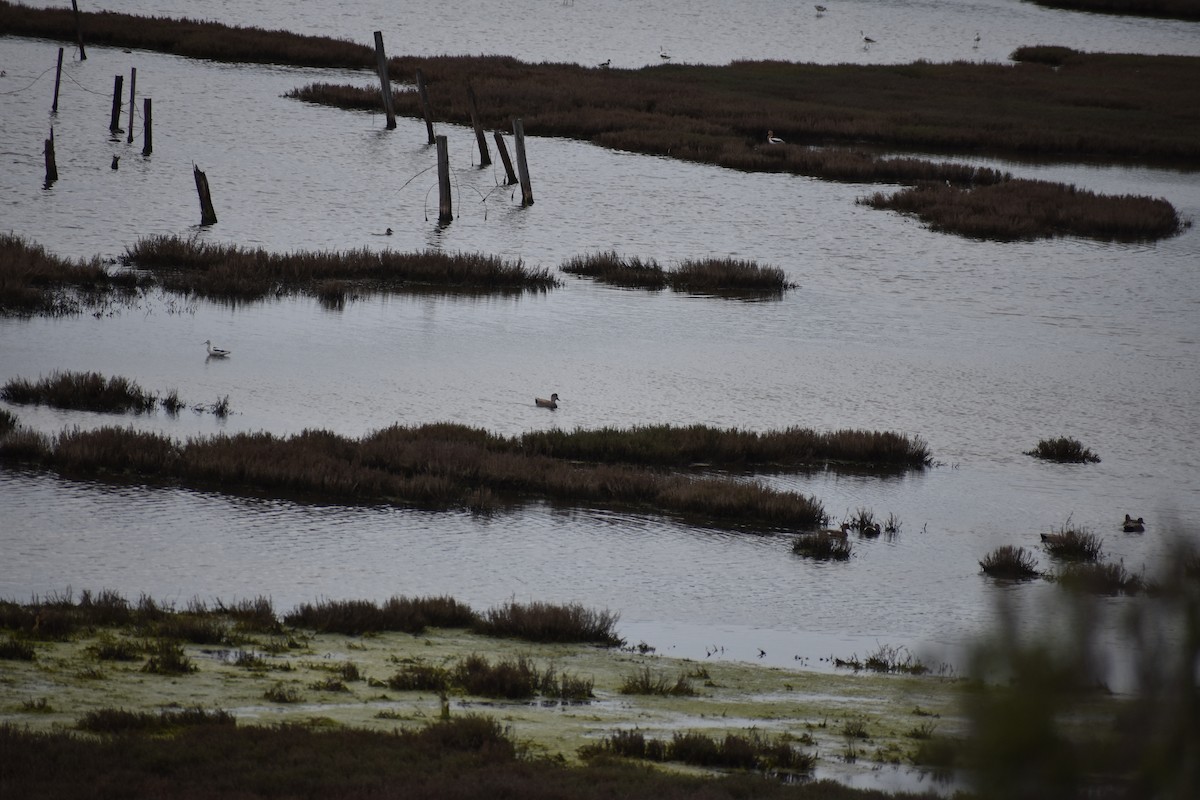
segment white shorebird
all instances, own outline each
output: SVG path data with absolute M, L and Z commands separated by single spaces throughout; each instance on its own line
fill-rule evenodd
M 549 399 L 541 398 L 535 398 L 535 405 L 538 407 L 553 409 L 557 409 L 559 396 L 554 392 Z
M 230 355 L 230 351 L 225 349 L 217 348 L 213 346 L 210 340 L 206 340 L 205 343 L 208 349 L 208 353 L 209 357 L 220 358 L 224 358 Z
M 876 40 L 868 36 L 860 29 L 860 34 L 865 48 L 867 48 L 872 44 L 876 43 Z
M 660 44 L 660 58 L 666 60 L 671 60 L 671 55 L 667 53 Z
M 773 131 L 769 130 L 767 133 L 767 142 L 771 144 L 780 144 L 785 141 L 773 135 Z
M 611 66 L 611 59 L 609 59 L 604 62 L 600 63 L 598 66 L 601 68 L 607 68 Z

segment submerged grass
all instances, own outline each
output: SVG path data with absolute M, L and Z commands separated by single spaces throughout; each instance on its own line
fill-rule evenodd
M 17 431 L 0 439 L 0 461 L 30 464 L 69 475 L 145 480 L 237 492 L 259 492 L 351 502 L 381 502 L 432 508 L 471 508 L 537 499 L 663 513 L 744 528 L 803 529 L 827 520 L 820 501 L 794 492 L 774 490 L 759 482 L 664 472 L 651 467 L 692 465 L 698 457 L 709 463 L 761 463 L 767 460 L 831 457 L 835 449 L 820 435 L 790 430 L 777 435 L 662 428 L 650 433 L 609 431 L 503 437 L 463 426 L 444 423 L 410 428 L 394 426 L 355 440 L 317 429 L 282 438 L 268 433 L 243 433 L 191 439 L 183 444 L 156 433 L 109 427 L 90 430 L 65 430 L 55 437 Z M 839 452 L 844 459 L 878 463 L 904 452 L 924 464 L 923 443 L 892 434 L 849 432 Z M 693 441 L 673 453 L 662 449 L 666 443 Z M 799 448 L 785 455 L 780 444 L 797 442 Z M 715 446 L 707 450 L 696 445 L 707 440 Z
M 169 291 L 228 301 L 252 301 L 287 293 L 306 293 L 336 307 L 352 287 L 363 292 L 438 291 L 505 293 L 549 290 L 560 283 L 546 268 L 528 268 L 522 262 L 481 254 L 449 254 L 433 250 L 409 253 L 361 249 L 342 252 L 298 252 L 282 254 L 218 243 L 201 242 L 177 236 L 162 235 L 143 238 L 126 249 L 125 264 L 152 272 L 163 287 Z
M 708 768 L 755 770 L 776 773 L 809 773 L 815 765 L 816 757 L 796 748 L 788 736 L 768 737 L 756 730 L 741 734 L 728 733 L 723 737 L 713 737 L 699 732 L 676 732 L 669 741 L 647 737 L 641 730 L 617 730 L 602 739 L 600 744 L 587 748 L 586 756 L 592 758 L 607 755 L 657 762 L 677 762 Z
M 645 261 L 637 257 L 624 257 L 613 251 L 573 257 L 562 265 L 562 271 L 595 278 L 605 283 L 631 288 L 661 289 L 668 287 L 680 292 L 705 293 L 728 295 L 779 296 L 796 285 L 787 281 L 783 269 L 762 266 L 753 261 L 725 258 L 685 260 L 674 270 L 665 270 L 653 259 Z
M 818 560 L 833 560 L 842 561 L 847 560 L 851 557 L 853 550 L 852 545 L 845 538 L 831 535 L 824 532 L 799 536 L 793 541 L 792 553 Z
M 1099 463 L 1101 459 L 1092 451 L 1084 446 L 1079 440 L 1063 436 L 1052 439 L 1042 439 L 1034 449 L 1025 452 L 1024 454 L 1047 460 L 1065 463 Z

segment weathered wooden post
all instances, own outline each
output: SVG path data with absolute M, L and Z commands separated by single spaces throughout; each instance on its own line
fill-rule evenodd
M 514 119 L 513 124 L 517 163 L 522 195 L 522 206 L 533 205 L 533 200 L 525 150 L 523 125 L 521 119 Z
M 120 132 L 119 122 L 119 118 L 121 107 L 121 98 L 123 82 L 123 75 L 115 76 L 110 124 L 110 132 L 115 133 Z
M 500 157 L 506 172 L 506 178 L 505 185 L 511 185 L 517 183 L 517 179 L 511 159 L 504 141 L 502 132 L 498 130 L 494 132 L 494 137 Z
M 80 14 L 76 0 L 72 0 L 78 47 L 79 47 L 81 61 L 87 58 L 84 46 L 80 18 Z
M 426 86 L 422 70 L 418 68 L 416 71 L 416 76 L 419 95 L 426 124 L 429 144 L 435 144 L 435 137 L 432 120 L 432 115 Z
M 387 60 L 385 53 L 382 34 L 381 30 L 374 33 L 377 61 L 377 70 L 379 75 L 386 118 L 386 126 L 389 131 L 397 128 Z
M 144 157 L 152 154 L 152 119 L 151 98 L 144 98 L 143 103 L 143 140 L 144 144 L 142 154 Z
M 52 113 L 57 113 L 60 88 L 62 67 L 64 52 L 64 48 L 60 47 L 58 50 L 57 67 L 52 108 Z
M 129 97 L 128 129 L 127 136 L 127 144 L 132 143 L 134 135 L 135 102 L 136 68 L 131 68 L 131 77 Z
M 44 141 L 45 173 L 45 188 L 49 188 L 58 178 L 55 155 L 53 127 L 50 128 L 50 136 Z
M 193 166 L 195 182 L 199 197 L 202 215 L 201 225 L 207 225 L 216 224 L 217 218 L 212 204 L 207 177 L 195 164 Z
M 487 147 L 485 136 L 479 121 L 476 96 L 472 85 L 468 83 L 467 90 L 469 109 L 472 124 L 475 134 L 480 155 L 480 166 L 484 167 L 491 164 L 490 154 Z
M 447 136 L 439 135 L 436 139 L 439 185 L 439 223 L 447 223 L 453 220 L 449 169 Z

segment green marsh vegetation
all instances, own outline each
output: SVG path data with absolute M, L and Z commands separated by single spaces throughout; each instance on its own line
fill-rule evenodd
M 738 296 L 781 296 L 786 290 L 795 288 L 795 284 L 788 282 L 782 269 L 775 267 L 765 267 L 749 260 L 722 258 L 683 261 L 674 270 L 666 270 L 653 259 L 644 261 L 637 257 L 624 257 L 614 251 L 574 257 L 562 265 L 563 272 L 594 278 L 602 282 L 629 288 L 662 289 L 667 287 L 680 292 L 724 294 Z
M 797 493 L 774 490 L 760 483 L 682 473 L 700 461 L 707 467 L 795 466 L 828 462 L 895 465 L 902 456 L 915 468 L 929 460 L 923 441 L 902 435 L 851 431 L 823 434 L 798 429 L 762 434 L 695 427 L 536 433 L 510 438 L 459 425 L 443 423 L 408 428 L 394 425 L 356 440 L 318 429 L 283 438 L 264 432 L 193 438 L 183 444 L 157 433 L 111 427 L 66 430 L 53 437 L 19 428 L 0 438 L 0 462 L 26 464 L 71 475 L 140 480 L 233 492 L 272 492 L 304 499 L 330 499 L 345 502 L 382 502 L 432 508 L 492 509 L 537 500 L 642 510 L 729 525 L 795 529 L 823 523 L 827 517 L 819 501 Z
M 1101 459 L 1091 449 L 1086 447 L 1078 440 L 1071 437 L 1061 436 L 1053 439 L 1040 439 L 1036 448 L 1024 452 L 1024 454 L 1047 460 L 1065 463 L 1099 463 Z

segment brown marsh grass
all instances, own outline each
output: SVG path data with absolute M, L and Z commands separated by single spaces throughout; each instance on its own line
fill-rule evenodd
M 141 239 L 126 250 L 125 264 L 152 272 L 163 287 L 169 291 L 229 301 L 258 300 L 283 293 L 306 293 L 330 303 L 330 282 L 339 282 L 333 304 L 337 306 L 351 286 L 369 292 L 429 290 L 476 292 L 544 291 L 560 284 L 547 268 L 528 268 L 522 262 L 481 254 L 449 254 L 436 251 L 405 253 L 362 249 L 343 252 L 298 252 L 282 254 L 224 244 L 200 242 L 177 236 L 160 235 Z
M 1099 559 L 1102 551 L 1102 540 L 1095 534 L 1083 528 L 1078 529 L 1070 526 L 1070 519 L 1057 531 L 1040 534 L 1044 549 L 1052 556 L 1061 558 L 1081 561 L 1094 562 Z
M 792 550 L 794 554 L 818 560 L 826 560 L 845 561 L 851 557 L 853 550 L 852 546 L 846 539 L 821 532 L 799 536 L 793 541 Z
M 1023 453 L 1038 458 L 1065 463 L 1099 463 L 1101 459 L 1094 452 L 1087 448 L 1078 440 L 1071 437 L 1062 436 L 1052 439 L 1041 439 L 1035 448 Z
M 1032 0 L 1038 5 L 1055 8 L 1097 13 L 1120 14 L 1135 16 L 1170 18 L 1189 20 L 1200 20 L 1200 8 L 1194 0 Z
M 816 756 L 797 749 L 788 736 L 768 737 L 756 730 L 744 734 L 729 733 L 719 738 L 696 732 L 676 732 L 670 741 L 646 737 L 642 730 L 615 730 L 597 745 L 587 748 L 584 755 L 592 759 L 605 755 L 658 762 L 678 762 L 701 767 L 763 771 L 774 773 L 809 773 L 816 764 Z
M 20 378 L 11 379 L 0 388 L 0 399 L 19 404 L 42 404 L 65 409 L 79 409 L 103 412 L 144 412 L 152 410 L 157 403 L 157 397 L 126 378 L 115 376 L 107 378 L 96 372 L 56 372 L 35 382 Z
M 471 627 L 479 617 L 469 607 L 449 597 L 410 598 L 401 596 L 394 596 L 381 605 L 365 600 L 323 600 L 316 603 L 303 603 L 284 616 L 283 620 L 286 624 L 319 632 L 358 635 L 388 631 L 399 631 L 414 634 L 422 633 L 427 627 Z
M 533 642 L 554 643 L 588 642 L 610 646 L 621 646 L 625 642 L 614 633 L 620 614 L 607 610 L 599 611 L 587 608 L 578 603 L 552 604 L 536 601 L 522 604 L 510 599 L 507 603 L 489 609 L 475 620 L 472 626 L 475 631 L 488 636 L 517 638 Z
M 137 289 L 141 281 L 134 275 L 110 275 L 98 258 L 87 261 L 72 261 L 50 254 L 42 247 L 12 234 L 0 233 L 0 316 L 59 315 L 78 314 L 86 307 L 96 305 L 115 291 L 128 295 Z
M 680 292 L 749 295 L 781 295 L 788 289 L 795 288 L 795 284 L 788 282 L 782 268 L 761 266 L 754 261 L 724 258 L 697 260 L 683 260 L 675 270 L 665 270 L 653 258 L 645 261 L 637 257 L 622 257 L 613 250 L 596 254 L 573 257 L 561 266 L 564 272 L 596 278 L 602 282 L 629 288 L 661 289 L 667 287 Z
M 18 424 L 18 419 L 16 415 L 6 409 L 0 408 L 0 436 L 3 436 L 16 428 Z
M 1050 577 L 1067 589 L 1100 595 L 1136 594 L 1146 589 L 1146 580 L 1140 575 L 1128 572 L 1122 563 L 1101 562 L 1097 563 L 1071 563 L 1066 565 Z
M 935 230 L 946 231 L 981 239 L 1020 240 L 1051 236 L 1074 236 L 1102 240 L 1136 241 L 1164 238 L 1180 231 L 1185 225 L 1171 204 L 1165 200 L 1139 196 L 1100 195 L 1068 185 L 1025 179 L 1013 179 L 989 185 L 960 187 L 942 183 L 927 182 L 892 193 L 878 193 L 858 201 L 874 208 L 892 210 L 915 215 Z
M 647 665 L 625 677 L 619 689 L 620 694 L 633 695 L 666 696 L 675 697 L 690 697 L 696 694 L 693 684 L 687 675 L 681 674 L 673 680 L 663 673 L 656 673 Z
M 429 425 L 413 428 L 394 426 L 355 441 L 327 431 L 308 430 L 286 438 L 263 432 L 195 438 L 181 444 L 160 434 L 108 427 L 91 430 L 67 430 L 54 437 L 13 433 L 0 440 L 0 459 L 32 463 L 70 475 L 148 479 L 152 481 L 241 492 L 268 492 L 281 495 L 355 502 L 384 502 L 432 508 L 475 507 L 483 489 L 518 503 L 543 498 L 560 503 L 627 508 L 707 520 L 737 527 L 758 526 L 786 529 L 809 526 L 825 521 L 823 506 L 811 497 L 727 478 L 701 478 L 613 464 L 574 464 L 558 458 L 520 452 L 511 440 L 455 425 Z
M 1022 547 L 1016 547 L 1009 544 L 998 548 L 987 555 L 979 563 L 982 571 L 989 576 L 1010 579 L 1021 579 L 1037 577 L 1039 575 L 1036 558 Z

